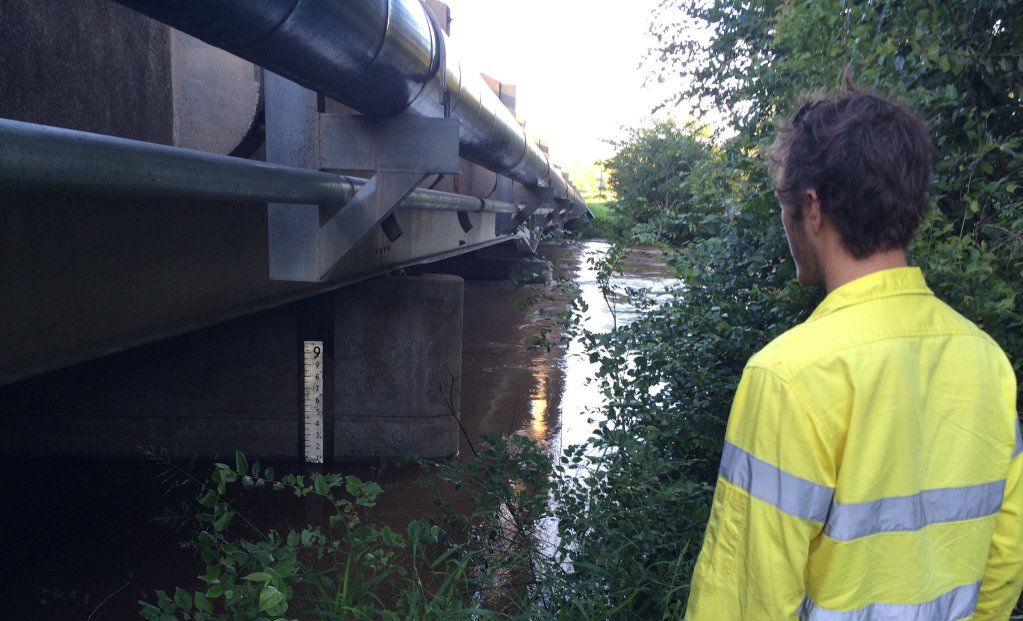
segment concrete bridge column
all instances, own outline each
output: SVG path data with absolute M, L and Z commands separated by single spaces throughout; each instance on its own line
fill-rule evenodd
M 460 433 L 457 420 L 459 410 L 462 338 L 463 279 L 456 276 L 428 274 L 414 277 L 382 277 L 336 292 L 334 308 L 334 360 L 333 447 L 335 460 L 355 460 L 411 454 L 431 458 L 451 456 L 458 452 Z

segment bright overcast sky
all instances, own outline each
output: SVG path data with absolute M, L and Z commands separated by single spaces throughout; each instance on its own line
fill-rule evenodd
M 458 0 L 445 0 L 452 10 L 451 36 L 464 63 L 501 81 L 517 85 L 517 114 L 526 121 L 528 131 L 550 143 L 552 159 L 560 163 L 591 162 L 611 156 L 613 150 L 602 141 L 620 136 L 620 126 L 634 126 L 642 122 L 668 93 L 664 87 L 643 86 L 650 70 L 639 67 L 654 40 L 648 33 L 651 17 L 659 0 Z

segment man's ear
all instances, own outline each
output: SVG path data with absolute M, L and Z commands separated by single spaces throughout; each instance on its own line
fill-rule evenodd
M 816 234 L 820 233 L 824 223 L 824 219 L 819 199 L 815 189 L 811 187 L 804 192 L 803 199 L 802 215 L 812 233 Z

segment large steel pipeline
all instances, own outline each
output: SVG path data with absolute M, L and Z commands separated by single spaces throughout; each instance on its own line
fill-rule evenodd
M 217 201 L 272 202 L 344 206 L 367 181 L 362 179 L 133 140 L 4 119 L 0 119 L 0 187 L 50 191 L 57 189 L 95 194 Z M 398 209 L 518 213 L 519 207 L 510 203 L 417 188 L 398 205 Z
M 478 73 L 465 68 L 445 36 L 420 0 L 115 0 L 120 3 L 330 97 L 366 115 L 385 116 L 405 111 L 428 117 L 452 116 L 460 121 L 461 156 L 530 187 L 552 188 L 555 197 L 564 197 L 581 206 L 583 200 L 556 170 Z

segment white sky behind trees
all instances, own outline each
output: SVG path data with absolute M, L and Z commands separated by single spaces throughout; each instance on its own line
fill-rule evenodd
M 641 64 L 654 41 L 648 29 L 659 0 L 444 0 L 452 10 L 451 36 L 463 62 L 506 83 L 517 85 L 517 114 L 526 121 L 527 131 L 549 143 L 553 160 L 565 166 L 586 165 L 614 154 L 605 140 L 621 137 L 621 126 L 636 126 L 648 118 L 653 108 L 676 91 L 667 84 L 658 84 L 650 75 L 650 63 Z

